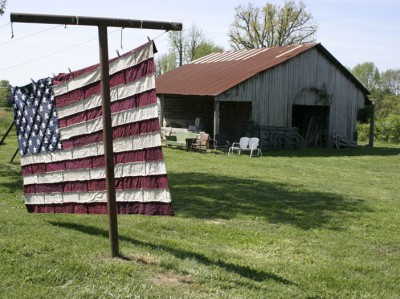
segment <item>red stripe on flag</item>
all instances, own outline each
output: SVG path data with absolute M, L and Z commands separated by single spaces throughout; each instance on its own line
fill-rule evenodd
M 106 190 L 106 179 L 101 179 L 99 180 L 83 181 L 65 182 L 49 184 L 40 184 L 24 185 L 24 191 L 26 194 L 43 193 L 79 192 L 83 192 L 102 191 Z M 115 181 L 115 185 L 116 189 L 124 190 L 143 189 L 168 189 L 168 182 L 167 175 L 153 175 L 155 176 L 137 177 L 129 177 L 117 178 Z
M 90 157 L 79 159 L 69 160 L 58 162 L 46 163 L 48 164 L 43 163 L 28 165 L 22 167 L 22 172 L 23 176 L 35 174 L 40 174 L 48 172 L 82 169 L 91 168 L 100 168 L 105 166 L 104 155 L 99 155 L 101 156 Z M 141 150 L 117 153 L 114 153 L 114 161 L 115 165 L 127 163 L 137 162 L 144 161 L 159 161 L 163 160 L 163 156 L 161 147 L 156 147 L 152 148 L 148 148 Z
M 126 110 L 138 108 L 147 106 L 153 104 L 157 104 L 156 93 L 155 89 L 150 91 L 146 92 L 132 96 L 122 100 L 111 103 L 111 112 L 114 113 Z M 102 107 L 97 107 L 89 110 L 82 111 L 72 115 L 63 118 L 59 118 L 58 123 L 58 127 L 61 128 L 73 125 L 74 124 L 95 119 L 102 116 Z
M 142 122 L 131 123 L 113 128 L 113 139 L 122 138 L 132 136 L 137 136 L 141 134 L 156 132 L 160 130 L 159 119 L 149 119 L 151 120 L 140 121 Z M 83 135 L 71 138 L 67 140 L 63 140 L 62 145 L 64 150 L 72 148 L 79 147 L 103 141 L 103 136 L 102 131 L 94 133 L 87 135 Z
M 67 203 L 62 205 L 55 204 L 33 205 L 26 205 L 28 212 L 32 213 L 64 213 L 87 214 L 107 214 L 107 203 L 88 203 L 84 204 L 78 203 Z M 131 214 L 154 215 L 173 216 L 174 214 L 171 204 L 167 203 L 153 202 L 144 203 L 128 202 L 116 202 L 118 214 Z
M 149 74 L 150 73 L 154 73 L 155 69 L 153 59 L 149 59 L 132 68 L 126 69 L 118 73 L 114 74 L 110 76 L 110 89 L 119 85 L 129 83 L 141 78 Z M 56 103 L 56 107 L 61 107 L 72 104 L 83 99 L 99 93 L 101 92 L 101 82 L 99 81 L 83 87 L 58 96 L 55 99 Z M 61 78 L 64 76 L 58 76 L 53 80 L 53 84 L 62 83 Z M 84 72 L 79 75 L 85 74 Z

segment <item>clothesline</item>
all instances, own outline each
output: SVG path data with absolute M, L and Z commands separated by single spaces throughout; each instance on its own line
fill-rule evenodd
M 37 32 L 30 34 L 22 36 L 18 38 L 13 38 L 8 41 L 2 42 L 1 41 L 0 46 L 5 44 L 12 43 L 12 42 L 27 38 L 37 35 L 41 33 L 49 31 L 53 29 L 55 29 L 64 25 L 57 25 Z
M 85 41 L 57 51 L 49 53 L 45 55 L 25 61 L 18 64 L 12 65 L 4 68 L 0 68 L 0 71 L 4 71 L 12 69 L 40 60 L 44 59 L 48 57 L 56 55 L 60 53 L 77 47 L 90 42 L 97 40 L 97 37 L 93 38 Z M 20 39 L 32 36 L 58 27 L 64 25 L 57 25 L 59 26 L 52 27 L 33 34 L 21 37 Z M 151 40 L 155 40 L 157 39 L 167 32 L 168 31 L 164 31 L 164 32 L 160 34 L 153 39 Z M 116 29 L 110 32 L 108 33 L 112 34 L 120 30 L 121 29 Z M 122 47 L 122 32 L 121 34 L 121 49 Z M 5 43 L 1 43 L 0 45 L 4 44 Z M 10 23 L 6 24 L 9 25 Z M 9 42 L 4 42 L 7 43 Z
M 2 28 L 10 25 L 11 24 L 9 21 L 8 23 L 1 25 L 0 24 L 0 29 L 2 29 Z

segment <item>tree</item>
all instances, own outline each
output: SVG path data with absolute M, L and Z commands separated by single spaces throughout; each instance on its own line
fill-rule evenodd
M 381 73 L 379 71 L 377 67 L 371 62 L 364 62 L 366 63 L 357 64 L 354 68 L 350 70 L 353 74 L 371 93 L 370 98 L 374 100 L 375 104 L 375 133 L 374 137 L 376 140 L 394 142 L 400 142 L 400 69 L 390 69 Z M 359 122 L 358 129 L 363 137 L 366 139 L 369 133 L 369 124 L 371 113 L 371 107 L 367 107 L 359 110 L 358 118 Z
M 170 47 L 171 52 L 175 54 L 176 56 L 175 60 L 179 61 L 179 66 L 182 66 L 183 64 L 184 43 L 185 37 L 184 30 L 180 31 L 173 31 L 169 32 L 169 36 L 168 36 Z
M 7 0 L 0 0 L 0 16 L 4 14 L 7 2 Z
M 169 52 L 169 53 L 161 55 L 160 58 L 157 58 L 155 64 L 156 62 L 156 76 L 162 75 L 163 74 L 171 70 L 176 68 L 176 62 L 175 53 L 172 51 Z
M 373 62 L 363 62 L 365 63 L 357 64 L 351 71 L 352 73 L 364 86 L 366 88 L 372 92 L 380 87 L 380 74 L 378 69 Z
M 170 50 L 174 53 L 179 66 L 181 66 L 203 56 L 214 52 L 223 50 L 221 47 L 217 46 L 205 36 L 204 32 L 195 25 L 192 25 L 192 27 L 188 29 L 180 31 L 174 31 L 169 33 L 169 38 Z
M 156 59 L 156 74 L 157 76 L 165 73 L 177 67 L 202 57 L 211 53 L 223 51 L 223 48 L 214 44 L 211 40 L 207 39 L 204 33 L 196 25 L 192 25 L 192 27 L 188 29 L 180 31 L 174 31 L 170 32 L 168 37 L 170 49 L 168 53 L 162 55 Z
M 255 7 L 250 3 L 246 6 L 239 6 L 235 8 L 236 13 L 234 21 L 230 26 L 228 34 L 232 48 L 236 50 L 278 46 L 311 42 L 315 41 L 315 35 L 318 27 L 311 13 L 306 10 L 306 5 L 301 0 L 297 3 L 294 1 L 285 1 L 283 7 L 270 3 L 261 8 Z
M 5 80 L 0 80 L 0 107 L 3 107 L 10 106 L 11 103 L 10 98 L 10 88 L 9 81 Z
M 221 47 L 216 45 L 212 42 L 211 41 L 207 41 L 202 43 L 197 47 L 197 48 L 195 53 L 194 53 L 192 57 L 192 61 L 200 58 L 209 54 L 217 52 L 221 52 L 225 50 Z
M 389 69 L 381 73 L 381 81 L 382 89 L 385 91 L 394 95 L 400 95 L 400 69 Z

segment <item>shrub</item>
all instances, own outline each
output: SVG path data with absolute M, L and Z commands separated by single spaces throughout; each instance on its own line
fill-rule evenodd
M 375 125 L 374 139 L 383 142 L 387 142 L 400 143 L 400 115 L 394 114 L 390 114 L 386 117 L 382 118 L 376 120 Z M 358 137 L 358 141 L 365 142 L 369 140 L 370 126 L 371 125 L 359 122 L 357 124 Z
M 377 121 L 376 123 L 375 134 L 375 138 L 381 141 L 400 143 L 400 115 L 393 114 L 389 114 L 387 117 Z
M 363 123 L 359 122 L 357 123 L 358 141 L 367 142 L 369 139 L 370 128 L 370 124 L 366 123 Z

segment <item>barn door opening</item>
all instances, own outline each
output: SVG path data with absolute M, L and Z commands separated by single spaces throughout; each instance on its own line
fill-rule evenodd
M 220 133 L 225 134 L 227 138 L 230 142 L 238 141 L 240 137 L 245 136 L 248 124 L 251 119 L 252 111 L 252 107 L 251 102 L 220 102 L 219 113 L 219 119 L 220 123 L 219 128 Z
M 329 116 L 330 110 L 329 106 L 321 106 L 299 105 L 293 105 L 292 110 L 292 126 L 298 128 L 300 135 L 304 138 L 306 142 L 306 146 L 310 147 L 314 147 L 319 146 L 326 147 L 329 139 Z

